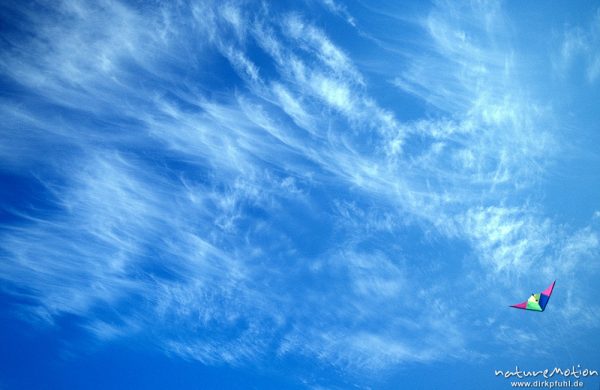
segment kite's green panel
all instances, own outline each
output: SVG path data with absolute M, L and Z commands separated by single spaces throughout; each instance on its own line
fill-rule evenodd
M 536 302 L 529 301 L 528 300 L 526 309 L 529 310 L 542 311 L 542 309 L 538 303 Z

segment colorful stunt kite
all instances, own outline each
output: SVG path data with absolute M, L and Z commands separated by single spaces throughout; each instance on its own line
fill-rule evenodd
M 538 311 L 543 312 L 549 300 L 553 290 L 556 281 L 554 281 L 547 289 L 540 293 L 536 294 L 532 294 L 530 298 L 526 301 L 518 304 L 512 305 L 510 307 L 527 310 Z

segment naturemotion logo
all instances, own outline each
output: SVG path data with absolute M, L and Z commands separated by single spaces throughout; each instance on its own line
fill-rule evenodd
M 583 369 L 578 363 L 577 367 L 573 366 L 570 368 L 563 369 L 558 367 L 551 369 L 546 368 L 546 369 L 535 371 L 522 370 L 516 365 L 514 371 L 506 370 L 508 371 L 499 370 L 495 370 L 495 376 L 501 376 L 505 378 L 517 378 L 521 379 L 523 378 L 543 376 L 546 380 L 555 376 L 561 376 L 567 378 L 572 377 L 576 379 L 590 377 L 599 375 L 597 370 Z

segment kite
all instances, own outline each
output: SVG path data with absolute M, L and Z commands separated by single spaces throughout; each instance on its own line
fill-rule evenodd
M 526 310 L 529 310 L 543 312 L 549 300 L 553 290 L 556 281 L 554 281 L 548 288 L 540 293 L 536 294 L 532 294 L 530 298 L 526 301 L 518 304 L 512 305 L 510 307 Z

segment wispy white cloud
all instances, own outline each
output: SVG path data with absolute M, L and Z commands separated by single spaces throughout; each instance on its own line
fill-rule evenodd
M 29 222 L 29 227 L 16 227 L 3 237 L 2 243 L 11 260 L 2 263 L 3 273 L 6 281 L 18 282 L 30 289 L 29 293 L 43 292 L 44 305 L 50 317 L 65 311 L 79 313 L 87 310 L 98 301 L 113 302 L 128 294 L 136 294 L 143 285 L 127 278 L 127 270 L 135 264 L 135 260 L 160 228 L 161 213 L 156 195 L 142 184 L 143 176 L 140 171 L 135 171 L 137 177 L 131 176 L 132 168 L 116 154 L 92 159 L 87 166 L 81 166 L 80 174 L 69 177 L 68 192 L 60 185 L 46 183 L 55 200 L 60 215 L 37 216 Z M 35 247 L 27 243 L 37 242 Z M 140 237 L 140 231 L 146 232 Z
M 600 46 L 600 9 L 597 9 L 590 24 L 587 28 L 578 27 L 566 27 L 560 48 L 561 68 L 566 69 L 570 68 L 577 60 L 582 60 L 585 70 L 585 74 L 588 82 L 593 83 L 597 80 L 600 75 L 600 55 L 598 55 L 598 49 Z
M 352 26 L 356 27 L 356 21 L 354 17 L 350 14 L 346 7 L 342 4 L 333 0 L 320 0 L 323 5 L 331 12 L 342 17 Z
M 393 261 L 380 253 L 361 253 L 344 251 L 325 258 L 312 272 L 328 275 L 328 285 L 321 287 L 320 292 L 306 293 L 305 300 L 313 309 L 309 319 L 302 313 L 303 321 L 296 323 L 292 332 L 286 334 L 278 352 L 283 355 L 297 351 L 344 368 L 363 371 L 378 370 L 394 365 L 410 362 L 428 362 L 462 356 L 466 353 L 465 339 L 460 329 L 456 311 L 448 310 L 446 303 L 435 297 L 435 288 L 420 291 L 403 261 Z M 427 333 L 427 337 L 412 338 L 405 336 L 415 331 Z M 319 301 L 326 300 L 332 304 L 328 310 L 322 312 Z M 398 299 L 409 295 L 413 299 Z M 345 293 L 339 294 L 343 285 Z M 428 310 L 422 310 L 425 304 Z M 372 326 L 375 321 L 378 325 Z
M 482 262 L 490 264 L 496 271 L 505 271 L 517 273 L 529 272 L 533 265 L 541 261 L 552 241 L 553 230 L 550 221 L 537 218 L 530 211 L 498 207 L 489 207 L 467 211 L 465 218 L 461 222 L 468 236 L 472 237 L 473 243 L 480 251 Z

